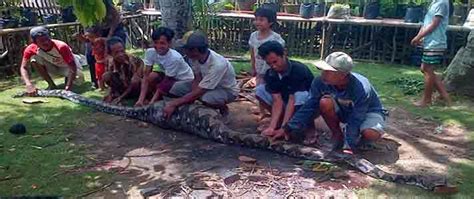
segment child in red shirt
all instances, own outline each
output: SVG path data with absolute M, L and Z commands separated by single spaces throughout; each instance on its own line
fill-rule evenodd
M 96 60 L 95 65 L 95 72 L 98 83 L 100 89 L 103 90 L 105 89 L 105 85 L 102 77 L 105 72 L 107 68 L 106 53 L 105 51 L 106 39 L 101 37 L 97 38 L 92 41 L 92 54 Z

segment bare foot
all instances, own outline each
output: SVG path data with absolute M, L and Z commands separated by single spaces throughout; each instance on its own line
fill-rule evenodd
M 413 105 L 417 107 L 423 108 L 427 107 L 432 103 L 423 102 L 425 101 L 419 100 L 421 101 L 414 102 Z
M 441 95 L 437 95 L 435 98 L 435 103 L 440 103 L 445 106 L 447 107 L 451 107 L 452 106 L 452 102 L 450 98 L 449 97 L 446 101 Z
M 305 140 L 303 142 L 304 145 L 311 146 L 319 146 L 318 136 L 312 135 L 307 135 L 305 138 Z

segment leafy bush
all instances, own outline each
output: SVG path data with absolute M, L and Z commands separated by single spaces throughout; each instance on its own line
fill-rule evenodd
M 397 77 L 399 78 L 392 79 L 386 82 L 393 85 L 395 85 L 400 88 L 405 95 L 414 95 L 420 93 L 424 88 L 424 81 L 419 79 L 415 79 L 406 77 Z

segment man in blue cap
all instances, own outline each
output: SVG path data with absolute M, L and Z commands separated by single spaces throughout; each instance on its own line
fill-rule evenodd
M 83 76 L 81 71 L 82 67 L 79 61 L 79 57 L 73 54 L 70 47 L 65 42 L 57 40 L 51 39 L 48 30 L 44 27 L 35 27 L 30 30 L 30 35 L 33 43 L 27 46 L 23 53 L 23 56 L 20 68 L 21 75 L 26 85 L 26 90 L 28 94 L 33 95 L 35 94 L 37 89 L 30 80 L 28 67 L 31 65 L 48 84 L 48 89 L 56 89 L 57 87 L 52 79 L 51 75 L 57 75 L 66 77 L 65 90 L 71 90 L 74 82 L 79 80 L 81 83 L 83 80 Z

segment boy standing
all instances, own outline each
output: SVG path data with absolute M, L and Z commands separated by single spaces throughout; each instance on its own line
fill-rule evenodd
M 423 52 L 421 70 L 424 75 L 425 85 L 423 95 L 421 100 L 415 103 L 416 106 L 423 107 L 429 106 L 432 101 L 432 95 L 434 87 L 438 91 L 449 107 L 452 103 L 450 98 L 442 81 L 437 76 L 434 71 L 435 66 L 442 64 L 444 52 L 447 50 L 447 37 L 446 32 L 449 19 L 449 0 L 433 0 L 424 19 L 423 25 L 418 34 L 412 39 L 411 44 L 415 46 L 419 45 L 423 45 Z
M 264 8 L 258 8 L 255 13 L 255 19 L 254 24 L 258 30 L 251 34 L 249 41 L 251 59 L 252 71 L 253 75 L 256 79 L 256 85 L 259 85 L 264 82 L 264 76 L 266 72 L 270 67 L 265 61 L 258 53 L 258 48 L 264 43 L 268 41 L 275 41 L 279 42 L 283 46 L 285 46 L 285 42 L 279 34 L 271 30 L 271 28 L 274 23 L 276 23 L 276 13 L 272 10 Z

